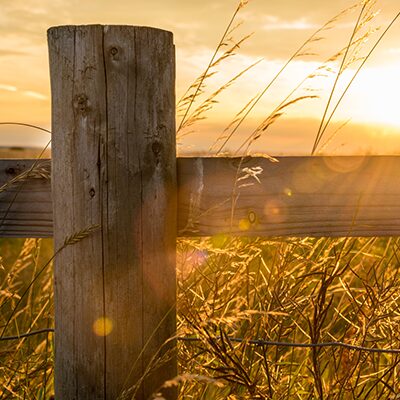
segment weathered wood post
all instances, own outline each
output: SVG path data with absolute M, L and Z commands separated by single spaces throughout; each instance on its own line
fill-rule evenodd
M 175 264 L 176 220 L 175 87 L 174 47 L 172 33 L 145 27 L 89 25 L 52 27 L 48 32 L 52 97 L 52 185 L 55 249 L 60 248 L 68 236 L 99 223 L 102 229 L 59 253 L 55 261 L 55 381 L 56 400 L 87 399 L 115 399 L 142 378 L 165 341 L 174 334 L 176 327 L 175 303 L 176 299 Z M 145 377 L 135 398 L 146 399 L 167 379 L 176 375 L 176 358 L 172 357 L 166 364 L 156 363 L 157 370 Z

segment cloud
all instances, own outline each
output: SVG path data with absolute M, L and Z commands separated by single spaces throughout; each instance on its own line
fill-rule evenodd
M 12 92 L 16 92 L 17 90 L 18 89 L 14 86 L 9 85 L 5 84 L 0 84 L 0 90 Z
M 265 22 L 262 26 L 262 30 L 309 30 L 318 29 L 319 25 L 308 22 L 306 18 L 302 18 L 291 21 L 282 20 L 275 16 L 269 15 L 264 18 Z
M 48 100 L 48 96 L 38 92 L 27 90 L 21 92 L 25 96 L 40 100 Z M 7 84 L 0 84 L 0 91 L 15 92 L 20 92 L 17 87 Z
M 0 49 L 0 57 L 15 56 L 26 55 L 26 52 L 15 50 L 4 49 Z
M 182 22 L 170 21 L 169 25 L 175 29 L 185 31 L 198 30 L 202 28 L 202 24 L 201 24 L 198 22 Z
M 396 48 L 391 48 L 387 49 L 387 53 L 394 55 L 399 55 L 400 53 L 400 48 L 398 47 Z
M 47 100 L 48 98 L 48 97 L 40 93 L 32 91 L 24 91 L 23 94 L 29 97 L 31 97 L 40 100 Z
M 0 2 L 1 3 L 0 28 L 0 35 L 2 39 L 18 38 L 18 41 L 23 45 L 19 47 L 23 48 L 28 44 L 37 44 L 45 42 L 46 35 L 45 33 L 48 27 L 54 25 L 58 25 L 63 22 L 71 16 L 72 4 L 75 0 L 68 2 L 61 0 L 46 0 L 42 1 L 42 7 L 40 7 L 31 0 L 15 0 L 7 2 Z

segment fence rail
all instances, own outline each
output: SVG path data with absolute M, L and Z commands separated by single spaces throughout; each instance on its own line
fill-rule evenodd
M 278 163 L 265 158 L 177 158 L 178 199 L 178 236 L 210 236 L 223 233 L 254 236 L 395 236 L 400 234 L 400 161 L 396 156 L 340 156 L 334 157 L 277 157 Z M 38 162 L 34 160 L 0 160 L 0 187 L 13 179 L 16 181 L 0 192 L 0 237 L 51 237 L 53 233 L 51 184 L 50 180 L 35 173 L 26 174 L 36 163 L 39 170 L 50 166 L 49 159 Z M 22 179 L 15 178 L 22 175 Z

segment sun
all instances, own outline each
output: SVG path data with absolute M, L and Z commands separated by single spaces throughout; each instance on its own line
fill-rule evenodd
M 399 74 L 400 68 L 400 63 L 367 68 L 365 68 L 355 80 L 342 107 L 353 121 L 363 123 L 388 125 L 393 126 L 400 127 L 399 97 L 400 95 L 400 78 Z

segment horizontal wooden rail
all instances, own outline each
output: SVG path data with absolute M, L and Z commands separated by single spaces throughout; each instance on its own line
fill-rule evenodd
M 178 236 L 210 236 L 223 233 L 250 236 L 395 236 L 400 235 L 400 156 L 340 156 L 334 157 L 278 157 L 278 163 L 264 158 L 179 158 L 177 163 L 178 175 Z M 2 188 L 0 194 L 0 237 L 52 237 L 52 215 L 50 183 L 43 172 L 49 165 L 49 160 L 42 160 L 28 178 L 16 179 L 14 183 Z M 0 160 L 0 187 L 33 166 L 35 160 Z
M 18 160 L 12 159 L 0 160 L 0 237 L 52 237 L 53 229 L 53 218 L 50 179 L 41 174 L 41 175 L 34 173 L 39 169 L 47 169 L 47 175 L 50 176 L 50 160 L 40 160 L 40 161 L 25 159 Z M 37 167 L 29 175 L 29 171 L 33 166 Z

